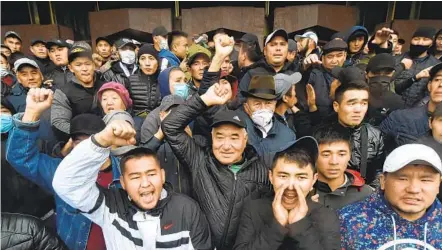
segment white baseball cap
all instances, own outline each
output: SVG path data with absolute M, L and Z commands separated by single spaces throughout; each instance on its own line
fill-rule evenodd
M 407 144 L 397 148 L 390 153 L 387 157 L 384 163 L 383 168 L 383 172 L 395 172 L 399 170 L 408 165 L 419 164 L 431 166 L 435 169 L 442 174 L 442 166 L 441 159 L 436 151 L 432 148 L 428 146 L 421 144 Z
M 21 66 L 28 65 L 33 67 L 37 69 L 40 69 L 38 65 L 35 61 L 25 57 L 24 57 L 22 58 L 21 58 L 16 61 L 15 60 L 14 67 L 15 71 L 17 72 Z
M 308 38 L 312 39 L 315 43 L 317 46 L 318 42 L 318 38 L 317 34 L 311 31 L 308 31 L 303 34 L 301 35 L 295 35 L 294 39 L 298 42 L 301 38 Z
M 266 37 L 264 45 L 265 47 L 274 37 L 278 36 L 282 36 L 287 42 L 288 40 L 288 36 L 287 32 L 283 29 L 278 29 L 274 31 Z

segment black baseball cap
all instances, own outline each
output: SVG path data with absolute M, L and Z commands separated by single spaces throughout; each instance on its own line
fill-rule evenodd
M 281 153 L 288 152 L 298 149 L 300 149 L 306 152 L 311 156 L 314 163 L 315 163 L 318 157 L 319 153 L 319 147 L 317 141 L 314 137 L 310 136 L 305 136 L 298 139 L 286 147 L 284 147 L 277 153 Z
M 259 45 L 258 37 L 254 34 L 250 33 L 247 33 L 243 35 L 239 40 L 240 41 L 250 45 L 254 44 L 256 52 L 261 53 L 261 49 Z
M 283 29 L 278 29 L 274 31 L 266 37 L 264 45 L 265 47 L 274 37 L 279 36 L 283 37 L 287 42 L 288 40 L 288 36 L 287 32 Z
M 64 40 L 60 39 L 54 39 L 52 40 L 51 40 L 46 43 L 46 48 L 49 50 L 52 46 L 56 45 L 54 46 L 63 47 L 69 48 L 72 46 Z
M 155 36 L 162 36 L 164 37 L 168 35 L 168 33 L 167 29 L 163 26 L 159 26 L 153 29 L 152 34 L 153 38 Z
M 132 49 L 136 49 L 136 45 L 134 44 L 133 40 L 126 38 L 122 38 L 118 40 L 115 43 L 116 48 L 119 49 L 120 49 L 127 45 L 128 46 L 130 46 L 134 48 Z
M 438 72 L 442 70 L 442 63 L 440 63 L 436 65 L 431 68 L 430 73 L 429 71 L 430 76 L 429 80 L 431 81 L 436 75 Z
M 390 54 L 386 53 L 380 53 L 382 54 L 378 54 L 370 59 L 368 63 L 366 68 L 366 72 L 378 72 L 382 70 L 394 70 L 395 68 L 395 61 L 394 57 Z
M 442 103 L 438 103 L 440 104 L 437 104 L 435 109 L 434 112 L 431 113 L 431 117 L 434 118 L 438 117 L 442 117 Z
M 237 112 L 232 110 L 224 110 L 220 111 L 215 115 L 213 123 L 211 125 L 212 128 L 219 126 L 219 125 L 229 123 L 227 124 L 232 124 L 238 127 L 242 128 L 246 128 L 246 124 L 240 119 Z
M 405 44 L 405 40 L 401 38 L 398 39 L 398 44 L 402 44 L 401 45 Z
M 4 36 L 5 39 L 9 37 L 13 37 L 16 38 L 22 42 L 21 36 L 16 32 L 14 31 L 7 31 Z
M 92 135 L 97 133 L 101 131 L 106 127 L 105 123 L 102 119 L 102 118 L 98 116 L 93 114 L 85 113 L 86 114 L 81 114 L 76 116 L 71 120 L 70 131 L 70 136 L 79 135 L 79 134 L 84 135 Z
M 45 45 L 46 47 L 46 41 L 42 39 L 38 38 L 37 39 L 33 39 L 31 42 L 31 46 L 33 46 L 38 43 L 41 43 Z
M 289 39 L 288 42 L 288 51 L 290 52 L 297 51 L 297 42 L 292 39 Z
M 358 68 L 354 66 L 350 67 L 345 67 L 347 68 L 336 67 L 331 70 L 331 72 L 332 76 L 337 79 L 343 84 L 351 83 L 362 82 L 366 83 L 365 72 Z
M 91 59 L 92 59 L 92 51 L 88 48 L 79 45 L 75 45 L 69 50 L 68 55 L 68 59 L 69 63 L 70 63 L 79 57 L 87 57 Z
M 348 47 L 346 42 L 342 41 L 344 40 L 337 39 L 335 39 L 328 42 L 328 43 L 324 45 L 323 50 L 323 55 L 336 51 L 346 51 Z
M 110 45 L 112 45 L 111 41 L 109 41 L 111 40 L 105 37 L 99 37 L 97 38 L 96 38 L 95 42 L 96 46 L 100 41 L 104 41 L 108 43 Z
M 173 95 L 166 95 L 162 100 L 160 106 L 160 110 L 162 111 L 166 111 L 175 106 L 183 104 L 185 101 L 181 96 Z
M 229 74 L 225 74 L 221 73 L 221 75 L 220 79 L 222 79 L 226 80 L 231 84 L 232 84 L 238 79 L 234 76 Z

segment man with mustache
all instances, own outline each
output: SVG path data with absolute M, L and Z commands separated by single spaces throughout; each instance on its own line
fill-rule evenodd
M 438 153 L 428 145 L 415 143 L 401 146 L 390 153 L 384 164 L 380 182 L 382 187 L 364 200 L 347 206 L 337 212 L 340 220 L 341 242 L 342 249 L 431 249 L 442 249 L 442 234 L 440 227 L 442 220 L 442 206 L 440 201 L 436 199 L 441 182 L 442 163 Z
M 55 91 L 54 96 L 54 100 L 51 109 L 51 123 L 58 139 L 61 141 L 67 141 L 69 138 L 70 122 L 72 118 L 79 114 L 88 113 L 98 114 L 99 110 L 97 102 L 94 98 L 95 94 L 100 88 L 103 83 L 95 75 L 95 65 L 92 59 L 92 52 L 90 49 L 80 45 L 74 45 L 69 51 L 69 66 L 68 64 L 69 69 L 75 76 L 65 85 Z
M 314 138 L 318 141 L 319 153 L 316 165 L 318 173 L 318 180 L 315 184 L 314 194 L 318 196 L 319 203 L 329 208 L 335 209 L 339 209 L 347 205 L 361 200 L 372 193 L 373 189 L 367 185 L 365 185 L 365 181 L 357 171 L 347 169 L 351 154 L 351 135 L 347 129 L 336 125 L 334 126 L 324 126 L 314 132 Z
M 245 205 L 241 218 L 236 243 L 233 249 L 238 250 L 248 249 L 253 250 L 283 250 L 306 249 L 340 249 L 339 231 L 337 217 L 334 212 L 311 200 L 308 195 L 318 177 L 316 171 L 315 162 L 318 155 L 318 146 L 316 140 L 312 137 L 302 137 L 288 148 L 275 155 L 273 165 L 268 174 L 273 187 L 273 192 L 269 193 L 267 197 L 248 201 Z

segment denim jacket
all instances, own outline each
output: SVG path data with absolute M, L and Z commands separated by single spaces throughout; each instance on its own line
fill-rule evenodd
M 53 194 L 55 198 L 57 218 L 57 232 L 60 237 L 71 250 L 85 250 L 88 239 L 92 222 L 75 209 L 63 201 L 55 192 L 52 186 L 52 183 L 55 172 L 62 160 L 61 158 L 55 158 L 39 152 L 38 147 L 36 142 L 39 135 L 38 130 L 41 121 L 29 123 L 22 122 L 23 113 L 19 113 L 13 116 L 14 127 L 10 132 L 7 144 L 6 158 L 11 165 L 21 174 L 47 191 Z M 108 188 L 121 188 L 119 181 L 120 174 L 119 162 L 118 158 L 111 156 L 113 176 L 113 180 Z

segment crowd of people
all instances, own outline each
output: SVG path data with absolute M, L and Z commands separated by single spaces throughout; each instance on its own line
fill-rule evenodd
M 411 37 L 409 51 L 402 52 L 404 41 L 396 31 L 385 27 L 370 34 L 365 27 L 359 26 L 334 34 L 326 44 L 321 45 L 317 34 L 311 30 L 291 38 L 284 29 L 277 29 L 264 38 L 262 49 L 256 34 L 247 33 L 237 40 L 219 28 L 212 38 L 203 33 L 191 36 L 182 31 L 169 31 L 160 25 L 152 31 L 153 44 L 143 44 L 130 38 L 121 38 L 114 42 L 103 36 L 96 39 L 94 49 L 85 41 L 33 39 L 29 48 L 22 48 L 22 37 L 15 31 L 6 31 L 1 49 L 1 212 L 2 249 L 63 249 L 78 250 L 123 249 L 276 250 L 315 249 L 442 249 L 442 162 L 442 31 L 420 26 Z

